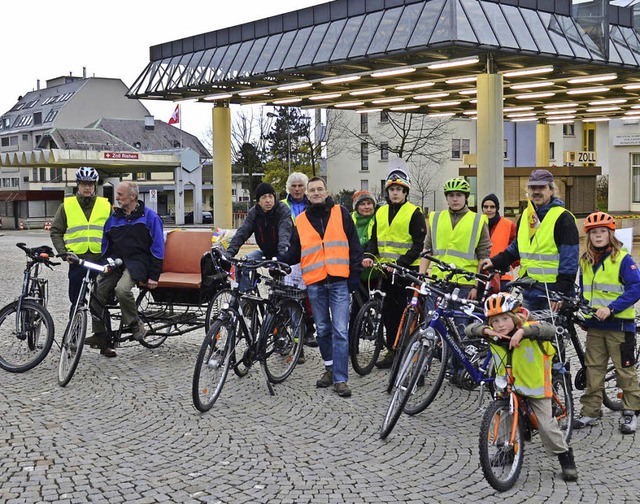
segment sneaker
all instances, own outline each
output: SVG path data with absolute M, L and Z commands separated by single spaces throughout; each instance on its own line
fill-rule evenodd
M 392 365 L 394 358 L 395 352 L 391 351 L 387 351 L 383 358 L 379 360 L 375 363 L 375 366 L 380 369 L 389 369 Z
M 304 352 L 301 352 L 300 356 L 298 357 L 297 364 L 304 364 L 306 362 L 306 358 L 305 357 Z
M 307 325 L 303 341 L 303 345 L 314 348 L 319 346 L 314 335 L 315 329 L 313 323 Z
M 147 332 L 147 328 L 142 320 L 138 318 L 129 326 L 132 331 L 132 338 L 137 341 L 143 340 Z
M 591 417 L 582 415 L 574 419 L 572 425 L 575 430 L 581 429 L 587 426 L 596 424 L 599 419 L 598 417 Z
M 338 382 L 340 383 L 335 383 L 333 386 L 333 390 L 341 397 L 350 397 L 351 395 L 351 391 L 346 382 Z
M 637 422 L 637 418 L 635 412 L 631 410 L 624 410 L 623 414 L 621 419 L 622 421 L 619 428 L 622 434 L 632 434 L 636 432 Z
M 332 375 L 332 371 L 330 370 L 325 370 L 321 376 L 316 382 L 316 387 L 319 388 L 327 388 L 331 386 L 333 382 Z

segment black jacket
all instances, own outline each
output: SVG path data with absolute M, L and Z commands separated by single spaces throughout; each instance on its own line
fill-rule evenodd
M 258 246 L 267 258 L 272 258 L 285 253 L 289 245 L 293 224 L 289 208 L 282 201 L 278 201 L 270 211 L 265 213 L 263 209 L 257 204 L 250 209 L 245 220 L 236 233 L 229 244 L 227 251 L 231 256 L 235 256 L 243 244 L 254 234 Z

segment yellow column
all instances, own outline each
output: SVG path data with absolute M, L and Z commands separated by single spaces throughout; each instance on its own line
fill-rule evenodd
M 231 146 L 231 130 L 230 109 L 227 103 L 220 104 L 216 103 L 213 108 L 212 112 L 213 136 L 212 141 L 213 157 L 212 161 L 213 167 L 214 222 L 215 226 L 222 228 L 232 228 L 232 222 Z
M 536 126 L 536 167 L 548 167 L 550 162 L 550 143 L 549 126 L 546 119 L 539 119 L 539 120 Z
M 504 155 L 503 151 L 504 137 L 503 114 L 503 79 L 501 74 L 493 73 L 479 74 L 477 82 L 477 202 L 478 206 L 486 194 L 494 193 L 502 203 L 504 199 Z

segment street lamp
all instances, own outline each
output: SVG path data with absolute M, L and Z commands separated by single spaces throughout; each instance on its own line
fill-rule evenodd
M 290 128 L 289 119 L 286 115 L 284 118 L 286 123 L 287 129 L 287 150 L 288 170 L 288 174 L 291 175 L 291 147 Z M 272 112 L 267 112 L 267 117 L 279 119 L 279 115 Z

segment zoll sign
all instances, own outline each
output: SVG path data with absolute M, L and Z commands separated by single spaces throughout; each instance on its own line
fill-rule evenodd
M 139 153 L 121 152 L 104 152 L 104 159 L 128 160 L 135 160 L 139 159 Z
M 597 159 L 596 152 L 594 151 L 564 151 L 564 163 L 595 163 Z

